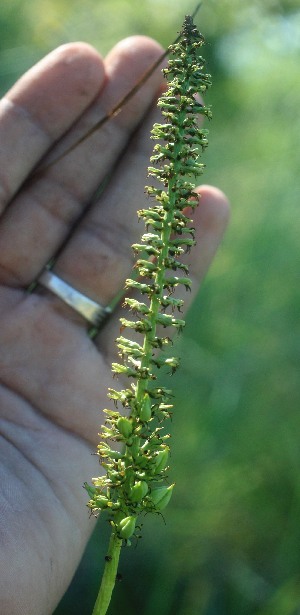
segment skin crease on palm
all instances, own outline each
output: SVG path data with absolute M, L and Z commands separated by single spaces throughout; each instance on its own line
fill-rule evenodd
M 94 454 L 103 417 L 101 409 L 107 406 L 107 386 L 113 386 L 110 364 L 116 357 L 114 341 L 119 332 L 118 308 L 94 341 L 89 340 L 85 321 L 53 295 L 40 287 L 30 295 L 25 289 L 37 277 L 51 257 L 59 252 L 55 272 L 80 291 L 106 306 L 121 290 L 133 264 L 131 245 L 142 233 L 135 210 L 148 205 L 144 190 L 148 160 L 154 143 L 149 140 L 150 125 L 160 117 L 155 107 L 155 100 L 163 82 L 160 70 L 156 71 L 118 115 L 57 163 L 36 174 L 31 171 L 38 165 L 61 154 L 117 103 L 161 53 L 161 47 L 153 40 L 139 36 L 120 42 L 103 61 L 94 48 L 82 43 L 72 43 L 55 50 L 23 76 L 0 102 L 0 314 L 1 318 L 0 335 L 1 482 L 0 509 L 1 566 L 0 587 L 1 615 L 51 615 L 70 582 L 95 524 L 88 513 L 83 482 L 100 473 L 98 459 Z M 217 188 L 203 186 L 201 202 L 194 215 L 198 244 L 189 258 L 195 293 L 217 249 L 228 220 L 228 202 Z M 88 208 L 97 187 L 109 173 L 110 179 L 101 197 Z

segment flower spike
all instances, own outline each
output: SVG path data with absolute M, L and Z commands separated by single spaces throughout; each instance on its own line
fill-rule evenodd
M 207 145 L 207 130 L 199 128 L 199 116 L 211 117 L 211 110 L 198 101 L 198 92 L 205 93 L 211 82 L 210 76 L 204 72 L 204 61 L 200 52 L 205 41 L 190 17 L 186 16 L 179 40 L 169 48 L 170 57 L 168 65 L 163 71 L 168 86 L 158 102 L 164 121 L 153 126 L 150 137 L 156 141 L 147 174 L 155 179 L 155 186 L 146 186 L 145 191 L 152 201 L 149 208 L 138 210 L 138 217 L 144 220 L 146 231 L 132 247 L 137 257 L 135 269 L 138 274 L 137 279 L 126 279 L 125 288 L 134 292 L 134 297 L 125 298 L 123 306 L 130 310 L 132 319 L 121 317 L 121 335 L 115 340 L 122 363 L 112 363 L 113 375 L 133 384 L 122 390 L 109 389 L 108 397 L 115 403 L 115 410 L 105 410 L 107 418 L 101 432 L 98 454 L 107 474 L 93 479 L 93 486 L 84 485 L 90 498 L 88 506 L 96 514 L 104 510 L 108 512 L 113 541 L 119 546 L 124 542 L 128 545 L 135 534 L 139 517 L 147 512 L 161 513 L 170 500 L 174 485 L 169 485 L 168 476 L 169 447 L 166 443 L 169 437 L 162 429 L 162 423 L 172 415 L 171 391 L 156 384 L 157 370 L 166 369 L 169 374 L 176 371 L 180 361 L 175 357 L 165 357 L 161 350 L 171 342 L 169 336 L 161 337 L 161 332 L 170 327 L 181 332 L 185 324 L 181 316 L 183 301 L 176 298 L 176 289 L 182 285 L 188 291 L 191 287 L 187 266 L 180 258 L 193 247 L 195 230 L 187 213 L 197 205 L 198 200 L 193 179 L 203 172 L 204 165 L 199 162 L 199 155 Z M 134 339 L 124 337 L 124 330 L 134 331 Z M 117 449 L 120 442 L 124 448 Z M 110 567 L 110 559 L 105 565 Z

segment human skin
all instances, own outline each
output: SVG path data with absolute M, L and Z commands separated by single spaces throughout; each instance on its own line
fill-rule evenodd
M 102 409 L 107 405 L 107 387 L 114 386 L 110 369 L 111 360 L 116 358 L 114 340 L 119 331 L 119 307 L 93 341 L 89 338 L 85 321 L 58 298 L 39 286 L 30 295 L 26 290 L 53 256 L 58 255 L 54 271 L 78 290 L 106 306 L 121 291 L 133 265 L 132 243 L 138 240 L 141 230 L 135 211 L 148 205 L 144 190 L 148 160 L 153 146 L 149 138 L 150 127 L 160 118 L 154 102 L 162 85 L 162 74 L 157 70 L 119 114 L 58 162 L 47 167 L 46 161 L 55 159 L 117 103 L 161 53 L 160 45 L 145 37 L 138 36 L 123 40 L 103 60 L 95 49 L 83 43 L 73 43 L 58 48 L 25 74 L 0 102 L 0 415 L 1 437 L 0 444 L 1 476 L 0 501 L 0 593 L 1 615 L 51 615 L 70 582 L 95 524 L 85 505 L 87 496 L 81 485 L 99 473 L 99 463 L 94 453 L 98 440 L 99 427 L 103 421 Z M 228 220 L 227 198 L 215 187 L 203 186 L 196 189 L 202 196 L 194 215 L 197 245 L 188 257 L 194 291 L 186 298 L 191 301 L 216 252 Z M 110 179 L 99 199 L 92 198 L 101 181 L 109 175 Z M 34 173 L 38 164 L 42 170 Z

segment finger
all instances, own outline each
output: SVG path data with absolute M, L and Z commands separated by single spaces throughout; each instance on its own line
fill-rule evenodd
M 185 292 L 181 285 L 176 288 L 175 294 L 176 298 L 183 299 L 184 303 L 183 313 L 178 316 L 183 317 L 198 292 L 201 283 L 210 266 L 219 246 L 227 226 L 229 218 L 229 204 L 225 195 L 219 189 L 205 185 L 196 189 L 200 196 L 198 208 L 193 211 L 196 244 L 192 250 L 183 260 L 189 265 L 190 273 L 189 277 L 193 279 L 192 292 Z M 120 305 L 104 328 L 100 332 L 97 338 L 96 342 L 99 348 L 108 356 L 108 361 L 116 360 L 116 349 L 111 345 L 111 341 L 120 335 L 120 324 L 119 320 L 120 316 L 126 316 L 122 307 Z M 139 295 L 136 299 L 140 299 Z
M 0 240 L 3 247 L 1 264 L 2 268 L 2 280 L 8 284 L 28 284 L 38 275 L 49 259 L 53 257 L 63 243 L 90 200 L 100 182 L 115 165 L 128 140 L 145 113 L 161 80 L 161 75 L 159 71 L 147 81 L 119 115 L 108 122 L 98 131 L 56 164 L 47 169 L 44 174 L 35 177 L 9 207 L 2 221 L 0 229 Z M 76 140 L 97 122 L 136 82 L 145 71 L 161 53 L 161 48 L 153 41 L 145 37 L 133 37 L 122 42 L 111 52 L 105 61 L 106 73 L 106 82 L 97 101 L 90 107 L 78 123 L 63 140 L 54 153 L 54 157 Z
M 195 235 L 196 245 L 184 260 L 190 261 L 190 274 L 195 280 L 194 296 L 198 291 L 199 285 L 206 274 L 213 260 L 228 224 L 230 215 L 230 206 L 227 198 L 222 191 L 215 187 L 207 185 L 202 185 L 195 190 L 199 195 L 199 205 L 192 213 L 196 233 Z
M 0 215 L 29 173 L 49 148 L 73 123 L 96 96 L 104 80 L 104 64 L 95 49 L 83 43 L 73 43 L 60 47 L 48 55 L 26 73 L 12 88 L 0 102 Z

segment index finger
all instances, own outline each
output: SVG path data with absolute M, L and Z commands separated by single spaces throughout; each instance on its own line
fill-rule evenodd
M 49 54 L 21 77 L 0 102 L 0 215 L 30 172 L 58 138 L 67 131 L 97 95 L 105 80 L 104 64 L 100 56 L 94 48 L 84 43 L 72 43 L 60 47 Z

